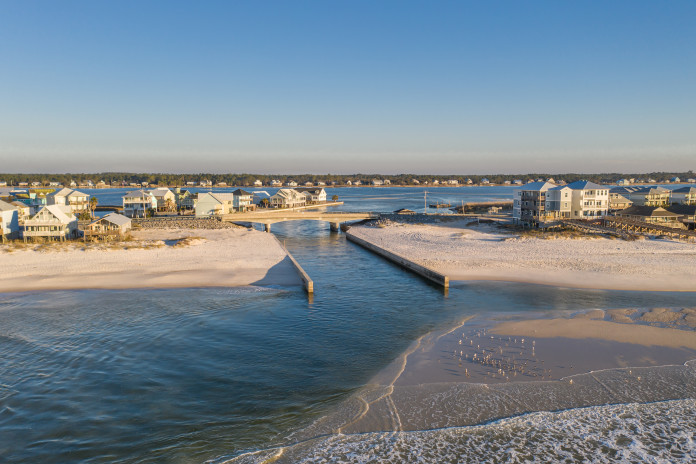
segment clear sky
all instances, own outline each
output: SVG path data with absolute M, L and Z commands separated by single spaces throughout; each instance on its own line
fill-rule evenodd
M 300 173 L 486 173 L 696 170 L 696 1 L 360 1 L 153 1 L 66 1 L 0 0 L 0 172 L 83 172 L 106 171 Z

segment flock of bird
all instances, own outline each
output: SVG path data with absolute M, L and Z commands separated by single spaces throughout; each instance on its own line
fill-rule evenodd
M 509 381 L 519 376 L 540 380 L 552 378 L 552 369 L 544 367 L 544 361 L 536 358 L 536 341 L 518 337 L 495 337 L 487 334 L 486 329 L 480 329 L 468 334 L 464 333 L 453 351 L 453 359 L 458 362 L 459 368 L 464 367 L 464 376 L 469 377 L 473 375 L 483 376 L 500 381 Z

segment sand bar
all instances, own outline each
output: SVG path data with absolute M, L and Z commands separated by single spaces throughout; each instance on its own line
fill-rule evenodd
M 431 225 L 392 224 L 385 227 L 352 227 L 351 233 L 387 250 L 404 256 L 449 276 L 451 280 L 483 280 L 521 282 L 579 288 L 658 291 L 696 291 L 696 245 L 670 240 L 640 240 L 632 242 L 598 237 L 574 239 L 567 238 L 549 239 L 519 236 L 501 231 L 492 226 L 465 227 L 464 221 Z
M 259 231 L 237 228 L 216 230 L 158 229 L 133 231 L 134 241 L 116 245 L 86 246 L 79 242 L 49 245 L 40 250 L 20 250 L 8 252 L 8 246 L 0 249 L 2 276 L 0 280 L 0 292 L 12 292 L 63 289 L 104 289 L 244 286 L 249 285 L 301 285 L 300 281 L 286 253 L 272 235 Z M 184 243 L 179 239 L 189 237 Z

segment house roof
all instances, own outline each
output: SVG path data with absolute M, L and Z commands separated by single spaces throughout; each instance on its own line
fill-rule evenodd
M 17 201 L 13 201 L 9 203 L 19 208 L 30 208 L 29 206 L 24 203 Z
M 151 196 L 151 194 L 150 193 L 143 190 L 137 190 L 126 193 L 123 198 L 140 198 L 146 196 Z
M 295 199 L 304 198 L 303 194 L 295 190 L 291 189 L 280 189 L 274 196 L 276 195 L 287 198 Z
M 88 194 L 75 190 L 68 188 L 62 188 L 51 193 L 47 195 L 50 196 L 54 196 L 52 197 L 63 196 L 67 197 L 76 196 L 89 196 Z
M 109 213 L 100 219 L 92 223 L 97 222 L 100 220 L 105 220 L 119 226 L 123 226 L 128 224 L 132 222 L 130 218 L 117 213 Z
M 615 213 L 618 216 L 631 216 L 654 217 L 678 217 L 682 214 L 673 213 L 661 207 L 639 206 L 635 205 Z
M 11 204 L 4 201 L 0 200 L 0 211 L 10 211 L 15 210 L 18 208 L 17 207 Z
M 618 202 L 625 202 L 632 203 L 632 201 L 626 197 L 620 194 L 618 194 L 618 196 L 612 199 L 611 202 L 617 203 Z
M 253 196 L 253 194 L 249 192 L 245 191 L 241 189 L 237 189 L 233 191 L 232 194 L 236 196 Z
M 173 193 L 170 189 L 166 188 L 157 188 L 149 191 L 151 194 L 157 197 L 161 197 L 165 195 L 169 192 Z
M 687 187 L 683 187 L 673 190 L 672 193 L 696 193 L 696 187 L 686 186 Z
M 680 205 L 672 205 L 664 209 L 668 211 L 681 215 L 692 216 L 696 216 L 696 205 L 684 205 L 678 204 Z
M 569 183 L 566 186 L 574 190 L 588 190 L 603 189 L 604 187 L 590 181 L 585 180 L 582 180 Z
M 532 182 L 524 185 L 517 190 L 530 191 L 545 191 L 557 187 L 556 185 L 548 182 L 539 181 L 535 182 Z
M 220 202 L 231 202 L 234 200 L 234 196 L 236 196 L 232 193 L 209 193 L 209 195 Z
M 47 210 L 63 224 L 67 224 L 75 220 L 75 216 L 66 212 L 69 207 L 65 208 L 60 205 L 48 205 L 41 208 L 29 221 L 33 221 L 35 217 L 39 215 L 42 211 Z
M 666 193 L 670 193 L 672 192 L 668 189 L 662 187 L 654 186 L 646 186 L 644 187 L 637 187 L 632 190 L 632 193 L 643 194 Z
M 299 187 L 295 189 L 295 190 L 302 193 L 308 192 L 309 193 L 317 194 L 317 195 L 326 189 L 324 189 L 320 187 Z

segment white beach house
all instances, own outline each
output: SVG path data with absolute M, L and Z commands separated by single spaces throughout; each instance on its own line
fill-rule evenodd
M 203 217 L 216 216 L 230 213 L 234 211 L 234 195 L 231 193 L 222 193 L 202 192 L 198 194 L 198 199 L 195 206 L 195 213 L 196 217 Z
M 56 205 L 69 206 L 74 214 L 78 215 L 83 212 L 87 212 L 90 210 L 89 205 L 89 201 L 90 195 L 79 191 L 68 188 L 63 188 L 51 193 L 46 196 L 46 205 Z
M 671 193 L 671 203 L 674 204 L 692 205 L 696 205 L 696 187 L 687 186 L 673 190 Z
M 8 239 L 15 239 L 19 237 L 19 224 L 17 207 L 0 199 L 0 238 L 3 242 Z
M 152 193 L 142 190 L 136 190 L 129 192 L 123 196 L 123 214 L 128 217 L 133 218 L 144 218 L 147 214 L 148 210 L 156 210 L 157 206 L 157 201 Z
M 327 199 L 327 195 L 324 188 L 311 187 L 313 188 L 300 188 L 294 189 L 297 191 L 305 195 L 307 204 L 317 204 L 326 203 Z
M 156 202 L 156 210 L 161 212 L 162 211 L 175 211 L 176 207 L 176 197 L 175 193 L 168 188 L 158 188 L 148 191 L 155 198 Z
M 107 238 L 124 236 L 127 232 L 131 230 L 132 222 L 130 218 L 116 213 L 111 213 L 93 221 L 85 227 L 83 234 L 85 238 Z
M 271 196 L 271 206 L 277 208 L 292 208 L 306 206 L 306 197 L 304 194 L 292 189 L 280 189 L 275 195 Z
M 233 196 L 233 208 L 235 212 L 243 212 L 250 211 L 255 209 L 254 198 L 254 194 L 241 189 L 237 189 L 232 192 Z
M 77 237 L 78 225 L 77 219 L 71 211 L 70 207 L 59 205 L 47 205 L 39 210 L 35 215 L 25 221 L 22 227 L 22 235 L 24 239 L 41 237 L 43 238 L 63 240 Z

